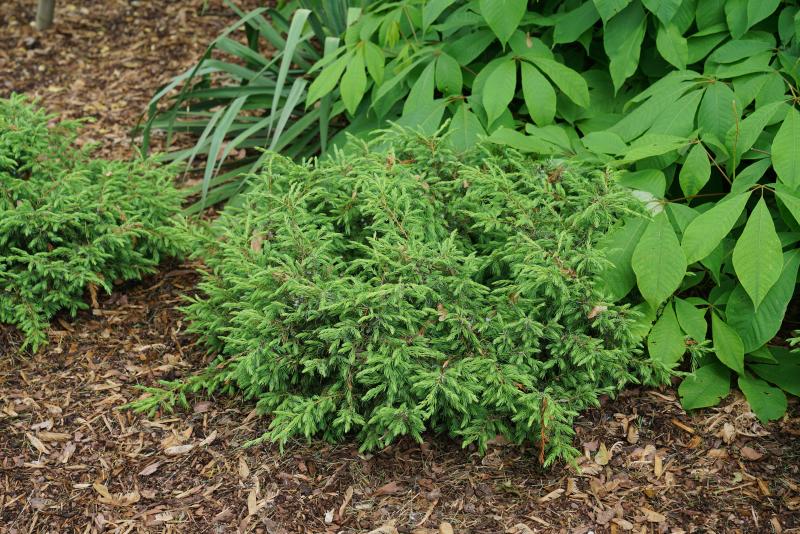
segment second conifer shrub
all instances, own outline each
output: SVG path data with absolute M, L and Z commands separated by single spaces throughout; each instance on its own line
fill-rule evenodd
M 226 208 L 204 245 L 208 270 L 200 286 L 203 295 L 193 299 L 187 309 L 192 329 L 218 358 L 205 373 L 186 382 L 179 389 L 240 392 L 273 418 L 268 431 L 260 439 L 285 443 L 289 438 L 319 436 L 335 441 L 353 432 L 366 449 L 381 448 L 404 434 L 420 440 L 422 431 L 443 432 L 483 449 L 498 433 L 513 441 L 534 443 L 544 464 L 574 455 L 572 421 L 580 411 L 631 382 L 659 383 L 667 378 L 667 370 L 642 355 L 636 311 L 610 303 L 595 281 L 606 262 L 595 245 L 621 215 L 635 213 L 636 205 L 607 172 L 556 162 L 537 162 L 510 149 L 483 147 L 456 157 L 441 139 L 394 132 L 379 140 L 389 152 L 358 146 L 319 164 L 300 165 L 273 155 L 237 205 Z M 137 408 L 148 409 L 146 398 Z
M 25 335 L 25 345 L 36 349 L 46 343 L 49 320 L 61 309 L 73 314 L 86 307 L 93 291 L 110 290 L 116 280 L 138 279 L 145 273 L 153 272 L 162 258 L 180 255 L 186 251 L 185 233 L 176 231 L 179 221 L 181 197 L 172 184 L 172 171 L 147 160 L 125 162 L 93 159 L 87 151 L 75 147 L 78 123 L 56 119 L 20 95 L 12 95 L 11 99 L 0 99 L 0 322 L 17 326 Z

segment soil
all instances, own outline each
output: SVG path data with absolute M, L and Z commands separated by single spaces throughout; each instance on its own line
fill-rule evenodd
M 680 408 L 675 389 L 632 389 L 579 418 L 575 443 L 584 453 L 577 466 L 559 465 L 545 471 L 538 463 L 538 448 L 511 446 L 498 439 L 483 456 L 444 437 L 426 436 L 423 444 L 405 440 L 375 454 L 360 453 L 354 443 L 292 442 L 283 453 L 273 446 L 242 447 L 267 429 L 269 419 L 255 414 L 253 405 L 238 398 L 189 398 L 190 408 L 146 417 L 122 408 L 143 393 L 136 387 L 184 377 L 203 368 L 210 359 L 188 334 L 179 307 L 185 296 L 196 292 L 197 265 L 172 263 L 144 281 L 117 286 L 111 295 L 100 295 L 96 306 L 74 318 L 60 316 L 52 323 L 49 346 L 36 355 L 19 353 L 19 333 L 0 325 L 0 533 L 47 532 L 115 532 L 402 533 L 659 532 L 800 532 L 800 419 L 796 400 L 782 420 L 763 427 L 737 393 L 718 408 L 687 414 Z M 221 3 L 200 1 L 59 1 L 56 26 L 41 34 L 29 26 L 33 1 L 7 0 L 0 5 L 0 97 L 15 90 L 38 96 L 46 107 L 67 117 L 95 116 L 83 139 L 101 141 L 103 153 L 123 157 L 131 152 L 129 132 L 155 89 L 196 61 L 210 39 L 233 19 Z

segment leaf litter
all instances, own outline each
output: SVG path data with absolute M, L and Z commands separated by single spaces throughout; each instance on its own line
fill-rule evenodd
M 429 436 L 420 444 L 405 439 L 375 454 L 359 454 L 356 445 L 295 442 L 282 454 L 273 446 L 243 449 L 242 444 L 262 433 L 269 421 L 255 416 L 252 407 L 233 399 L 195 399 L 192 411 L 146 418 L 118 408 L 140 394 L 133 386 L 182 377 L 208 364 L 208 355 L 194 348 L 176 308 L 197 284 L 192 265 L 173 265 L 140 283 L 119 286 L 111 296 L 86 292 L 95 310 L 54 320 L 48 349 L 35 356 L 19 355 L 20 336 L 0 325 L 0 532 L 359 532 L 428 534 L 460 532 L 613 532 L 789 532 L 800 528 L 800 453 L 794 445 L 800 430 L 796 400 L 783 419 L 764 428 L 738 393 L 718 408 L 687 416 L 671 388 L 658 391 L 630 390 L 583 416 L 576 425 L 576 446 L 586 451 L 574 466 L 558 466 L 544 473 L 538 466 L 536 447 L 515 447 L 498 438 L 483 457 L 446 439 Z M 40 96 L 46 106 L 69 117 L 96 116 L 84 143 L 102 139 L 101 154 L 125 158 L 130 152 L 129 132 L 156 87 L 195 62 L 209 39 L 233 19 L 219 1 L 211 0 L 203 15 L 202 0 L 163 3 L 122 0 L 58 2 L 57 26 L 41 35 L 30 27 L 31 3 L 13 0 L 0 4 L 0 96 L 17 90 Z

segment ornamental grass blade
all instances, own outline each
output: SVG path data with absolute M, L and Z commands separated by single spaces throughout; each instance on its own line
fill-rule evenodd
M 208 192 L 209 182 L 213 175 L 217 159 L 220 154 L 223 142 L 229 131 L 229 129 L 247 99 L 247 96 L 242 96 L 233 101 L 219 121 L 219 125 L 215 129 L 209 147 L 203 178 L 202 197 L 202 201 L 205 202 Z
M 320 102 L 320 111 L 319 126 L 321 149 L 321 153 L 325 154 L 327 150 L 328 137 L 329 133 L 329 124 L 331 115 L 332 95 L 328 94 L 323 97 Z M 328 58 L 332 56 L 338 48 L 340 40 L 335 37 L 326 37 L 324 47 L 324 54 L 323 58 Z
M 293 60 L 298 43 L 303 39 L 301 35 L 304 26 L 311 12 L 307 9 L 299 9 L 295 11 L 286 39 L 285 46 L 283 49 L 283 58 L 280 65 L 276 82 L 276 89 L 273 98 L 271 109 L 270 117 L 274 118 L 277 112 L 279 101 L 282 94 L 288 72 Z M 267 131 L 271 133 L 273 124 L 270 122 Z
M 306 79 L 296 78 L 294 82 L 283 108 L 270 144 L 269 149 L 273 151 L 279 141 L 293 110 L 301 100 L 307 83 Z

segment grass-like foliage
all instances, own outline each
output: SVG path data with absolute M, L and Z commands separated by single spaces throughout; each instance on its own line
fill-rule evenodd
M 147 161 L 122 162 L 92 159 L 87 151 L 74 147 L 79 124 L 72 122 L 60 122 L 19 95 L 0 101 L 0 322 L 16 325 L 25 335 L 25 345 L 37 349 L 47 341 L 46 328 L 53 315 L 63 308 L 73 314 L 86 306 L 85 291 L 110 290 L 116 280 L 136 279 L 153 270 L 162 257 L 179 255 L 185 248 L 185 236 L 174 231 L 181 199 L 171 184 L 170 171 Z
M 206 373 L 187 382 L 189 390 L 240 392 L 273 418 L 268 432 L 259 439 L 283 443 L 296 436 L 338 439 L 354 431 L 365 449 L 379 448 L 406 434 L 418 440 L 424 430 L 444 432 L 482 448 L 498 433 L 515 442 L 528 441 L 540 446 L 543 463 L 573 456 L 572 421 L 580 411 L 631 382 L 659 383 L 668 376 L 661 365 L 641 355 L 639 315 L 627 306 L 612 305 L 600 290 L 595 278 L 606 262 L 595 245 L 620 216 L 634 212 L 636 202 L 603 171 L 570 166 L 563 162 L 536 162 L 508 148 L 482 148 L 457 156 L 442 139 L 392 132 L 379 141 L 393 147 L 386 153 L 358 144 L 322 163 L 303 165 L 272 155 L 239 203 L 226 207 L 204 247 L 208 269 L 200 286 L 204 295 L 193 299 L 186 309 L 193 330 L 209 348 L 221 354 Z M 163 395 L 145 398 L 135 405 L 142 410 L 155 409 Z

